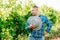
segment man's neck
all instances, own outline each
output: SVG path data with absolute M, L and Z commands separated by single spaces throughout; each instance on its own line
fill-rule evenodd
M 38 12 L 35 16 L 39 16 Z

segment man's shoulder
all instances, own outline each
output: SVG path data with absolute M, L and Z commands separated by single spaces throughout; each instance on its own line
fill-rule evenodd
M 42 17 L 48 17 L 42 14 L 38 15 Z
M 29 17 L 27 18 L 30 19 L 33 17 L 31 16 Z
M 27 21 L 29 22 L 31 20 L 32 16 L 28 17 Z

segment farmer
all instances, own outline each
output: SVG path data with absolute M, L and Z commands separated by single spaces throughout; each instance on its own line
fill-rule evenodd
M 30 34 L 29 35 L 28 40 L 44 40 L 44 35 L 48 34 L 50 31 L 52 27 L 52 25 L 49 19 L 45 16 L 41 14 L 39 14 L 38 10 L 39 12 L 38 7 L 39 6 L 34 5 L 36 6 L 32 6 L 31 11 L 32 15 L 35 16 L 39 16 L 37 17 L 41 18 L 42 24 L 41 28 L 38 30 L 33 30 L 36 26 L 34 24 L 30 24 L 29 26 L 29 21 L 27 19 L 26 28 L 28 30 L 30 30 Z M 45 31 L 44 28 L 44 24 L 47 24 L 47 29 Z

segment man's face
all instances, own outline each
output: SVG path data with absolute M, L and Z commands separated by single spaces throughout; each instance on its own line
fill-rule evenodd
M 32 8 L 31 11 L 32 15 L 36 15 L 38 11 L 38 8 Z

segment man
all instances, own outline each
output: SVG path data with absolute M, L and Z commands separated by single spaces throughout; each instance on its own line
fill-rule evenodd
M 41 17 L 42 25 L 41 29 L 37 30 L 37 31 L 32 29 L 36 28 L 35 27 L 35 25 L 34 24 L 30 24 L 29 26 L 29 21 L 27 21 L 26 25 L 26 29 L 29 30 L 30 30 L 30 34 L 29 35 L 28 40 L 44 40 L 44 35 L 49 33 L 51 29 L 52 25 L 49 19 L 45 16 L 38 13 L 38 7 L 37 6 L 34 6 L 31 8 L 31 12 L 33 16 L 38 16 L 40 19 Z M 47 24 L 47 28 L 44 32 L 44 26 L 45 22 Z

